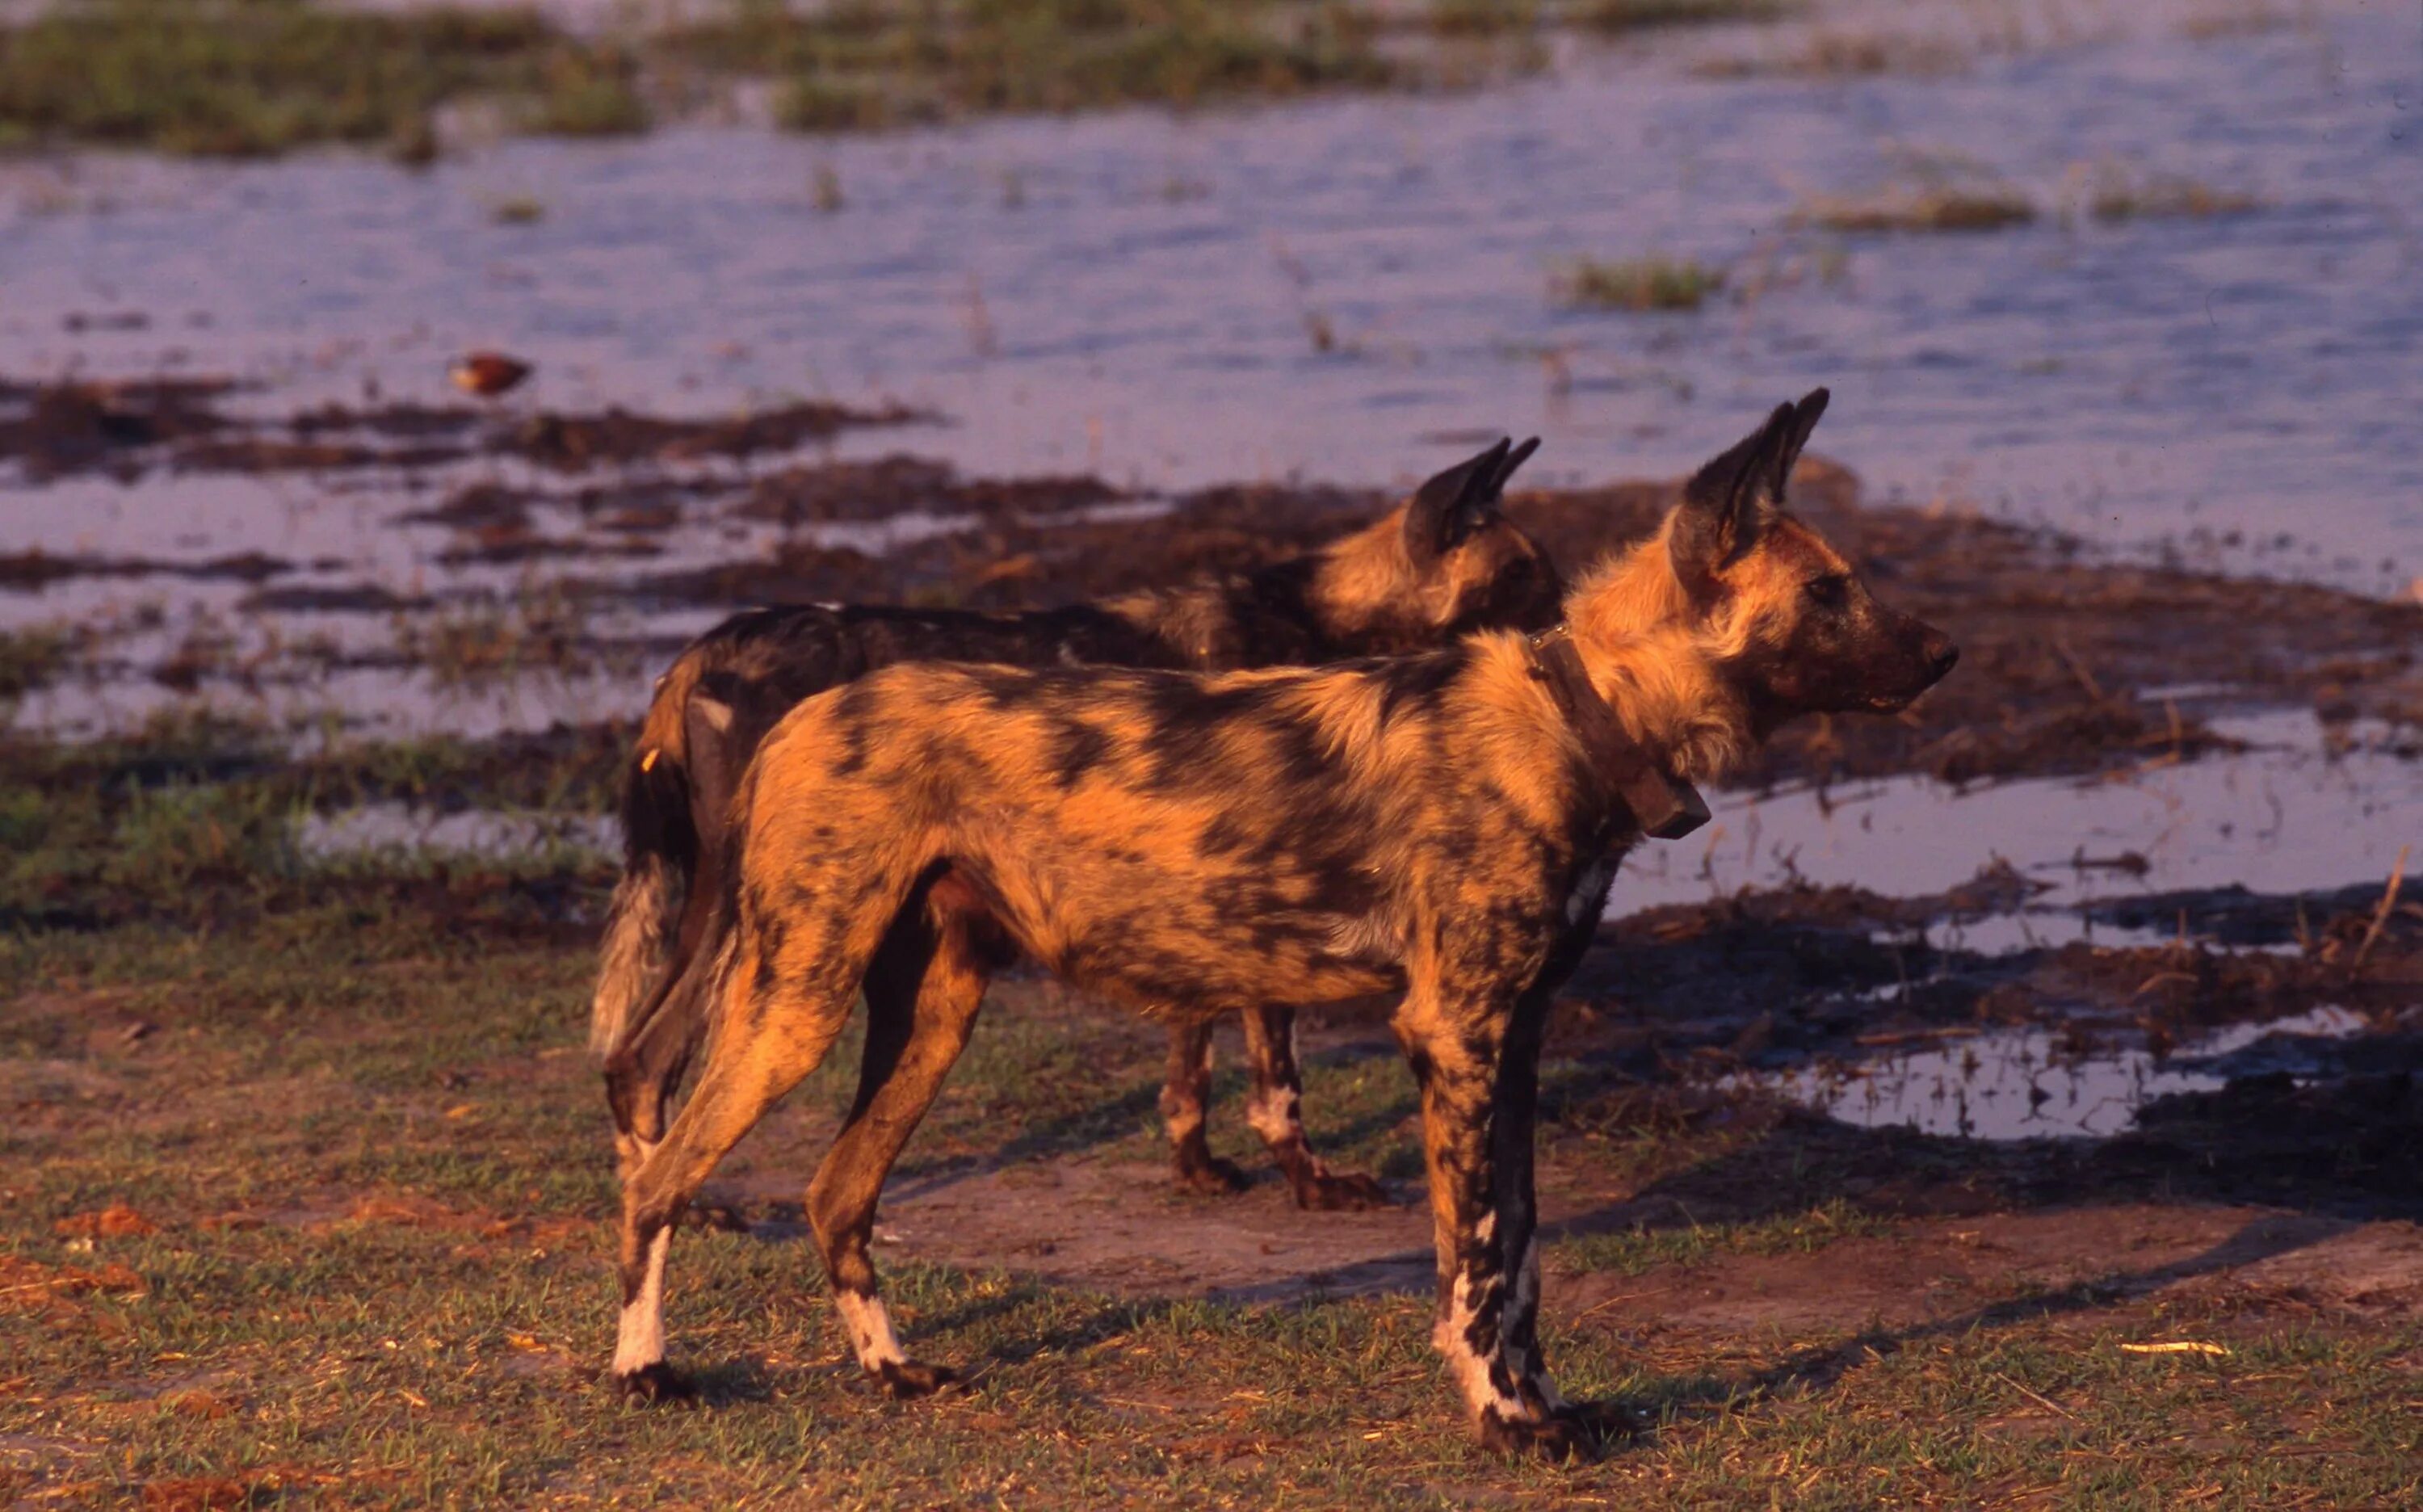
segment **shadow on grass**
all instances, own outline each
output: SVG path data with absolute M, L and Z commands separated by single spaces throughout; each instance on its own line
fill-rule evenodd
M 2358 1226 L 2356 1220 L 2300 1215 L 2254 1218 L 2224 1241 L 2198 1254 L 2141 1271 L 2114 1271 L 2048 1295 L 1994 1303 L 1955 1315 L 1900 1329 L 1870 1329 L 1834 1345 L 1800 1351 L 1767 1368 L 1741 1377 L 1699 1377 L 1676 1379 L 1644 1393 L 1651 1402 L 1694 1417 L 1718 1415 L 1761 1400 L 1830 1391 L 1855 1365 L 1932 1340 L 1956 1338 L 1977 1331 L 2042 1322 L 2107 1306 L 2182 1281 L 2251 1265 L 2310 1247 Z

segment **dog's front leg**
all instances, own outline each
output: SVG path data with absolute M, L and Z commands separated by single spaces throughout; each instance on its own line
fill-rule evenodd
M 1511 1282 L 1500 1214 L 1508 1205 L 1500 1186 L 1509 1174 L 1501 1162 L 1514 1131 L 1497 1132 L 1503 1109 L 1500 1070 L 1516 1020 L 1512 993 L 1443 989 L 1417 979 L 1395 1025 L 1422 1093 L 1426 1157 L 1438 1257 L 1439 1297 L 1433 1337 L 1485 1446 L 1506 1451 L 1537 1450 L 1560 1458 L 1571 1455 L 1581 1441 L 1578 1426 L 1556 1411 L 1552 1386 L 1544 1392 L 1526 1376 L 1545 1377 L 1530 1356 L 1518 1361 L 1507 1346 Z
M 1534 1159 L 1538 1104 L 1538 1067 L 1550 995 L 1535 989 L 1518 1000 L 1499 1058 L 1491 1128 L 1496 1181 L 1496 1235 L 1508 1290 L 1499 1333 L 1511 1374 L 1527 1407 L 1539 1413 L 1563 1418 L 1571 1411 L 1551 1379 L 1536 1330 L 1541 1281 Z

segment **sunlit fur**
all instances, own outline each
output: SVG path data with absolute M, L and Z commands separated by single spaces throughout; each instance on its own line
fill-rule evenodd
M 732 1145 L 829 1053 L 863 989 L 869 1039 L 857 1104 L 810 1187 L 807 1212 L 856 1338 L 888 1337 L 866 1246 L 882 1181 L 970 1033 L 987 975 L 1021 956 L 1103 1000 L 1186 1023 L 1255 1004 L 1311 1005 L 1386 993 L 1399 997 L 1392 1026 L 1419 1088 L 1440 1282 L 1434 1339 L 1485 1442 L 1565 1452 L 1581 1430 L 1550 1377 L 1537 1332 L 1537 1207 L 1532 1170 L 1538 1058 L 1549 1000 L 1589 944 L 1618 861 L 1640 831 L 1526 635 L 1481 631 L 1443 651 L 1329 667 L 1220 674 L 931 664 L 889 667 L 799 707 L 766 740 L 734 809 L 739 842 L 712 950 L 671 990 L 700 995 L 715 1033 L 696 1094 L 627 1189 L 622 1253 L 627 1338 L 655 1336 L 627 1311 L 656 1305 L 649 1248 Z M 1780 509 L 1784 479 L 1825 399 L 1821 390 L 1702 470 L 1657 536 L 1587 575 L 1564 600 L 1564 622 L 1582 667 L 1642 756 L 1674 775 L 1713 779 L 1792 714 L 1903 705 L 1949 670 L 1955 653 L 1940 632 L 1872 603 L 1832 549 Z M 895 1393 L 932 1389 L 948 1373 L 903 1359 L 877 1372 Z
M 700 941 L 721 883 L 729 802 L 759 740 L 794 704 L 871 670 L 907 661 L 947 660 L 1043 667 L 1102 664 L 1205 670 L 1328 661 L 1434 647 L 1484 626 L 1544 629 L 1559 613 L 1559 578 L 1535 543 L 1497 507 L 1503 488 L 1531 449 L 1503 443 L 1432 478 L 1384 516 L 1300 559 L 1053 610 L 1014 614 L 812 604 L 741 613 L 691 644 L 661 679 L 626 769 L 624 797 L 625 870 L 610 904 L 590 1040 L 606 1066 L 623 1170 L 634 1171 L 660 1132 L 673 1095 L 705 1027 L 689 996 L 649 999 L 673 961 Z M 1289 1010 L 1267 1006 L 1247 1011 L 1246 1057 L 1258 1106 L 1290 1110 L 1257 1124 L 1299 1204 L 1308 1207 L 1368 1206 L 1386 1199 L 1370 1177 L 1327 1170 L 1305 1139 Z M 1204 1128 L 1210 1084 L 1208 1025 L 1175 1029 L 1164 1106 L 1179 1183 L 1195 1190 L 1235 1190 L 1244 1176 L 1211 1154 Z

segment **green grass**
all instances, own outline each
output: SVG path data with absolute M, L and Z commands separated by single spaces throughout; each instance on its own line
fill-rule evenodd
M 1341 0 L 855 0 L 817 7 L 736 0 L 648 30 L 637 21 L 604 38 L 573 37 L 533 8 L 355 8 L 325 0 L 59 0 L 0 30 L 0 150 L 53 142 L 88 142 L 198 155 L 260 156 L 321 143 L 381 145 L 402 163 L 426 165 L 440 150 L 437 112 L 468 102 L 494 104 L 504 126 L 545 135 L 600 135 L 644 131 L 664 106 L 687 108 L 743 79 L 772 81 L 775 119 L 800 131 L 861 130 L 1000 113 L 1069 112 L 1148 103 L 1185 106 L 1348 89 L 1459 86 L 1545 65 L 1536 35 L 1556 27 L 1604 33 L 1781 15 L 1778 0 L 1438 0 L 1418 13 Z M 1388 31 L 1441 38 L 1517 36 L 1526 41 L 1475 76 L 1468 56 L 1379 45 Z
M 318 143 L 396 144 L 399 152 L 417 157 L 431 138 L 430 115 L 442 105 L 479 95 L 505 99 L 527 130 L 581 135 L 640 130 L 647 123 L 629 58 L 617 51 L 574 40 L 531 10 L 425 8 L 383 11 L 319 7 L 305 0 L 63 0 L 0 32 L 0 135 L 21 143 L 57 140 L 147 148 L 181 154 L 256 157 Z
M 1338 88 L 1377 88 L 1398 82 L 1397 71 L 1373 48 L 1370 21 L 1354 8 L 1259 0 L 968 0 L 954 8 L 856 3 L 799 14 L 772 0 L 738 0 L 727 14 L 676 29 L 663 40 L 674 53 L 716 72 L 769 76 L 779 81 L 777 119 L 793 129 L 815 131 L 873 128 L 982 114 L 1064 112 L 1147 102 L 1185 105 L 1238 99 L 1282 97 Z
M 1688 1223 L 1681 1227 L 1638 1228 L 1619 1233 L 1584 1235 L 1557 1245 L 1551 1254 L 1557 1263 L 1576 1271 L 1633 1276 L 1665 1265 L 1693 1266 L 1721 1255 L 1809 1253 L 1839 1240 L 1890 1233 L 1892 1225 L 1837 1198 L 1799 1213 L 1781 1215 L 1747 1222 Z
M 1725 272 L 1692 261 L 1655 257 L 1612 263 L 1580 258 L 1567 264 L 1551 277 L 1552 294 L 1561 303 L 1576 308 L 1641 311 L 1695 310 L 1725 285 Z
M 18 936 L 0 949 L 5 980 L 158 1024 L 137 1053 L 95 1060 L 79 1049 L 96 1010 L 24 1009 L 0 1017 L 9 1200 L 0 1206 L 0 1324 L 7 1490 L 78 1501 L 282 1494 L 335 1504 L 810 1502 L 871 1507 L 983 1504 L 1314 1508 L 1353 1501 L 1433 1508 L 1495 1502 L 1661 1506 L 1983 1504 L 2035 1492 L 2083 1505 L 2265 1501 L 2412 1504 L 2423 1336 L 2411 1320 L 2336 1329 L 2306 1311 L 2082 1317 L 2098 1294 L 2034 1294 L 1949 1330 L 1633 1331 L 1551 1309 L 1548 1344 L 1569 1393 L 1643 1407 L 1659 1424 L 1647 1440 L 1579 1468 L 1497 1462 L 1468 1444 L 1428 1345 L 1428 1299 L 1394 1296 L 1262 1307 L 1104 1295 L 991 1271 L 892 1263 L 885 1277 L 901 1326 L 929 1355 L 976 1368 L 974 1390 L 932 1403 L 884 1404 L 844 1361 L 815 1263 L 799 1244 L 686 1230 L 668 1318 L 681 1357 L 701 1369 L 709 1405 L 696 1411 L 626 1411 L 595 1380 L 613 1325 L 603 1121 L 578 1039 L 590 960 L 585 946 L 476 942 L 408 909 L 367 926 L 340 908 L 303 909 L 212 937 L 146 927 Z M 1051 1047 L 1072 1025 L 1024 1005 L 987 1027 L 927 1142 L 1013 1109 L 1040 1126 L 1105 1091 L 1094 1046 Z M 1710 1264 L 1729 1253 L 1795 1254 L 1878 1225 L 1835 1205 L 1769 1221 L 1579 1241 L 1556 1255 L 1626 1274 Z M 2119 1342 L 2189 1329 L 2233 1351 L 2217 1359 L 2128 1356 Z M 75 1238 L 54 1224 L 119 1203 L 156 1232 Z M 1108 1082 L 1114 1106 L 1130 1071 L 1149 1076 L 1148 1044 Z M 810 1086 L 794 1100 L 810 1110 L 839 1101 L 840 1088 Z
M 696 1411 L 622 1409 L 598 1380 L 612 1333 L 612 1178 L 595 1074 L 579 1046 L 606 877 L 593 862 L 384 856 L 322 867 L 280 841 L 285 818 L 346 794 L 404 790 L 596 799 L 611 762 L 585 751 L 435 742 L 342 750 L 296 762 L 267 733 L 198 721 L 92 748 L 0 742 L 0 851 L 70 879 L 65 894 L 30 882 L 32 900 L 119 901 L 67 923 L 22 908 L 30 880 L 0 882 L 0 1498 L 86 1504 L 1468 1506 L 2413 1504 L 2423 1488 L 2423 1329 L 2403 1314 L 2344 1315 L 2255 1287 L 2163 1302 L 2095 1283 L 2053 1291 L 2015 1278 L 1995 1304 L 1937 1324 L 1718 1327 L 1547 1309 L 1547 1344 L 1568 1393 L 1644 1409 L 1655 1431 L 1598 1464 L 1501 1463 L 1474 1448 L 1428 1344 L 1427 1297 L 1388 1295 L 1275 1305 L 1113 1295 L 983 1268 L 884 1262 L 895 1313 L 922 1353 L 975 1368 L 974 1388 L 933 1403 L 878 1400 L 845 1358 L 817 1266 L 804 1244 L 684 1230 L 668 1319 L 679 1360 L 699 1371 L 708 1402 Z M 1607 1189 L 1667 1189 L 1716 1165 L 1753 1179 L 1759 1211 L 1568 1240 L 1552 1252 L 1552 1285 L 1670 1272 L 1648 1287 L 1684 1287 L 1737 1256 L 1822 1257 L 1842 1239 L 1903 1232 L 1842 1197 L 1821 1152 L 1808 1159 L 1694 1099 L 1552 1062 L 1543 1090 L 1552 1168 Z M 1158 1155 L 1151 1110 L 1163 1043 L 1157 1030 L 1013 980 L 1005 986 L 902 1169 L 911 1175 L 1039 1156 Z M 1325 1054 L 1315 1045 L 1307 1107 L 1323 1149 L 1342 1165 L 1411 1161 L 1411 1078 L 1388 1058 Z M 769 1167 L 811 1160 L 846 1103 L 854 1040 L 771 1119 Z M 2120 1342 L 2172 1336 L 2219 1341 L 2222 1358 L 2130 1356 Z M 1933 1178 L 1914 1143 L 1894 1169 L 1905 1193 Z

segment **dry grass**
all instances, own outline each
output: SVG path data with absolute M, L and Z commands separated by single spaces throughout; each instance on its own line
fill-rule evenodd
M 2106 170 L 2098 174 L 2085 196 L 2084 210 L 2094 220 L 2109 224 L 2140 219 L 2167 218 L 2202 218 L 2246 214 L 2261 208 L 2261 201 L 2251 194 L 2221 189 L 2191 178 L 2173 176 L 2132 177 L 2119 170 Z
M 1846 233 L 1932 233 L 1985 231 L 2030 223 L 2039 213 L 2032 200 L 2015 189 L 1997 186 L 1962 187 L 1938 186 L 1862 198 L 1819 197 L 1807 201 L 1792 215 L 1792 224 Z

